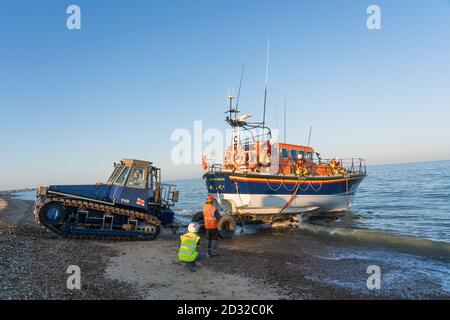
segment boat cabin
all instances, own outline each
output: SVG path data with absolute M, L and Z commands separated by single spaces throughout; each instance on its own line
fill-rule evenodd
M 294 164 L 297 164 L 300 159 L 304 160 L 305 164 L 312 163 L 315 151 L 312 147 L 306 146 L 295 145 L 293 144 L 279 143 L 279 158 L 280 172 L 284 174 L 295 174 L 293 167 Z
M 275 174 L 296 174 L 294 167 L 299 161 L 303 161 L 305 165 L 312 165 L 314 157 L 315 151 L 312 147 L 281 143 L 277 143 L 266 141 L 255 141 L 257 142 L 244 145 L 239 145 L 235 147 L 230 146 L 226 149 L 224 165 L 226 169 L 237 170 L 243 172 L 251 172 L 268 171 L 268 167 L 277 159 L 279 163 L 279 168 L 278 172 L 272 172 Z

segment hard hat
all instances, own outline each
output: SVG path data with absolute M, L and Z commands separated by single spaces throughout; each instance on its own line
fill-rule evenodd
M 213 203 L 214 201 L 214 197 L 212 195 L 208 195 L 207 198 L 207 202 L 209 203 Z
M 194 222 L 188 225 L 188 231 L 190 232 L 197 233 L 199 231 L 199 227 L 200 227 L 198 223 Z

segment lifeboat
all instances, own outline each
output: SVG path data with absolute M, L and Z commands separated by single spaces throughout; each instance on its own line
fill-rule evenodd
M 209 193 L 214 196 L 217 204 L 224 212 L 237 218 L 255 221 L 271 222 L 282 216 L 290 216 L 307 212 L 342 212 L 350 209 L 358 187 L 366 176 L 366 169 L 365 160 L 360 158 L 340 159 L 323 159 L 314 147 L 279 142 L 272 137 L 271 130 L 262 123 L 256 123 L 246 122 L 250 115 L 238 118 L 238 109 L 232 106 L 232 102 L 230 97 L 230 107 L 226 121 L 232 127 L 232 137 L 231 144 L 226 147 L 225 154 L 223 161 L 217 161 L 205 155 L 203 165 L 205 172 L 203 176 Z

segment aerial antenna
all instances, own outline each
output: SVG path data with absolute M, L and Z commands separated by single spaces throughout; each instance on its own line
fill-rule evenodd
M 266 65 L 266 69 L 265 84 L 264 103 L 263 118 L 263 122 L 262 123 L 264 128 L 265 124 L 266 105 L 267 99 L 267 94 L 268 80 L 269 62 L 269 56 L 270 42 L 270 38 L 268 38 L 267 43 L 267 48 Z
M 286 94 L 284 97 L 284 143 L 286 143 Z
M 278 115 L 278 106 L 279 105 L 275 104 L 275 118 L 276 126 L 275 126 L 277 130 L 279 130 Z
M 242 68 L 239 87 L 237 98 L 236 105 L 236 110 L 238 109 L 240 96 L 242 84 L 243 78 L 245 67 L 245 63 L 243 63 Z
M 310 142 L 312 130 L 312 126 L 311 126 L 309 131 L 308 140 L 307 146 L 310 146 Z

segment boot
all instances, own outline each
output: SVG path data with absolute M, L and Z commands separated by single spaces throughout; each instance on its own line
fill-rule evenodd
M 206 251 L 210 256 L 212 251 L 212 249 L 211 251 L 212 241 L 210 240 L 206 240 Z
M 218 254 L 217 252 L 218 240 L 212 240 L 211 243 L 211 254 L 212 256 L 216 256 Z
M 189 270 L 192 272 L 195 272 L 196 270 L 196 266 L 194 261 L 193 263 L 189 263 L 188 266 L 189 266 Z

